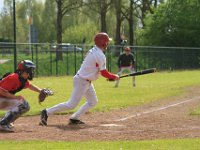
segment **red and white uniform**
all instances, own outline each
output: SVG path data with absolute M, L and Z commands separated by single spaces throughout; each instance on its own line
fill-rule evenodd
M 13 73 L 9 75 L 2 80 L 0 80 L 0 89 L 3 90 L 10 92 L 13 91 L 17 90 L 21 85 L 21 82 L 19 80 L 19 75 L 17 73 Z M 12 99 L 6 98 L 0 95 L 0 107 L 1 105 L 4 109 L 8 110 L 14 108 L 22 102 L 16 99 Z M 30 84 L 28 80 L 27 81 L 25 84 L 25 87 L 23 88 L 28 88 Z M 7 107 L 3 107 L 6 102 Z M 2 109 L 1 107 L 0 109 Z
M 91 81 L 98 79 L 98 78 L 100 74 L 100 70 L 105 70 L 106 68 L 106 58 L 102 50 L 97 47 L 93 47 L 93 48 L 88 51 L 90 52 L 88 52 L 86 57 L 81 66 L 81 67 L 77 73 L 81 77 L 85 79 L 87 79 Z
M 79 119 L 80 116 L 96 105 L 98 101 L 94 87 L 91 81 L 97 80 L 101 73 L 103 72 L 100 71 L 106 70 L 106 58 L 102 50 L 96 46 L 91 49 L 90 49 L 85 58 L 79 70 L 75 76 L 74 75 L 73 81 L 74 85 L 72 94 L 70 98 L 67 102 L 64 102 L 47 109 L 47 113 L 48 115 L 53 114 L 57 112 L 69 110 L 75 108 L 81 100 L 83 96 L 84 97 L 86 98 L 86 102 L 82 105 L 80 109 L 71 116 L 71 119 Z M 115 76 L 111 74 L 108 73 L 107 77 L 114 78 Z

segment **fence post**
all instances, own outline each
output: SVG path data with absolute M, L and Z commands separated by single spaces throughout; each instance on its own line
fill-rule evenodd
M 16 41 L 16 5 L 15 0 L 13 0 L 13 31 L 14 35 L 13 33 L 14 39 L 14 46 L 13 44 L 14 48 L 14 71 L 17 67 L 17 56 Z
M 51 48 L 51 43 L 49 46 L 50 58 L 50 70 L 51 76 L 53 74 L 52 69 L 53 71 L 52 66 L 52 56 L 53 50 Z
M 68 58 L 69 60 L 68 55 L 69 57 L 68 52 L 69 51 L 66 51 L 66 55 L 67 59 L 66 57 L 67 68 L 66 66 L 67 70 L 67 75 L 69 75 L 69 63 Z
M 37 44 L 35 45 L 36 49 L 36 67 L 37 65 L 36 70 L 36 75 L 38 78 L 38 67 L 39 69 L 38 60 L 38 45 Z
M 135 72 L 137 72 L 137 65 L 138 67 L 137 60 L 138 59 L 137 52 L 137 47 L 135 47 L 135 57 L 134 55 L 135 59 L 135 64 L 134 69 L 135 67 Z
M 56 48 L 56 76 L 58 76 L 58 48 Z
M 33 50 L 32 45 L 30 42 L 29 44 L 31 48 L 32 62 L 34 59 L 34 54 Z

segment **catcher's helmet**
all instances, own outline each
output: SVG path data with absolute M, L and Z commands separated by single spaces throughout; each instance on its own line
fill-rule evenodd
M 19 62 L 18 65 L 18 71 L 22 73 L 22 72 L 26 72 L 29 73 L 29 78 L 27 79 L 32 80 L 34 76 L 34 70 L 36 66 L 35 65 L 32 61 L 28 60 L 23 60 Z
M 108 44 L 111 39 L 109 37 L 107 33 L 101 32 L 97 34 L 96 34 L 94 38 L 95 44 L 97 46 L 104 49 L 106 48 Z

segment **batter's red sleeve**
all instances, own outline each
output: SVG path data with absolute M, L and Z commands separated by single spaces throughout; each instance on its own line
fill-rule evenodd
M 102 76 L 109 79 L 115 79 L 116 77 L 116 75 L 111 73 L 106 70 L 102 70 L 100 71 Z

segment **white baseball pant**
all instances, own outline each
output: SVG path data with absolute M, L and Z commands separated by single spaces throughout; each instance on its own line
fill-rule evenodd
M 61 103 L 52 107 L 48 109 L 47 110 L 47 115 L 49 115 L 53 114 L 57 112 L 65 111 L 73 109 L 78 105 L 82 98 L 83 97 L 87 98 L 86 99 L 86 102 L 82 105 L 78 111 L 71 115 L 73 116 L 69 117 L 72 119 L 79 119 L 81 115 L 82 115 L 97 104 L 98 100 L 96 94 L 93 84 L 89 81 L 85 79 L 80 77 L 79 75 L 75 75 L 73 79 L 73 89 L 72 94 L 69 100 L 66 102 Z

